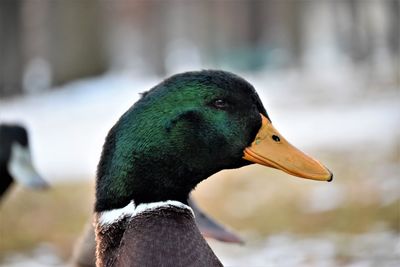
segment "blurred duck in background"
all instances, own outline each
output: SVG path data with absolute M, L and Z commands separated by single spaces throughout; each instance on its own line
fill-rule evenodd
M 18 125 L 0 124 L 0 201 L 6 192 L 14 182 L 16 182 L 26 187 L 36 189 L 44 189 L 48 188 L 48 184 L 38 173 L 34 167 L 32 161 L 27 130 L 22 126 Z
M 243 240 L 237 235 L 220 224 L 213 219 L 202 211 L 196 204 L 194 199 L 190 195 L 188 202 L 189 205 L 192 209 L 195 215 L 195 221 L 200 231 L 204 237 L 214 239 L 223 242 L 229 243 L 244 244 Z M 74 249 L 74 253 L 72 261 L 74 267 L 96 267 L 96 250 L 95 233 L 92 221 L 91 221 L 86 224 L 84 232 Z
M 193 211 L 188 202 L 189 195 L 196 185 L 211 175 L 224 169 L 232 169 L 256 163 L 282 170 L 293 175 L 314 180 L 331 181 L 333 177 L 332 173 L 320 163 L 297 149 L 285 140 L 273 126 L 265 109 L 253 86 L 234 74 L 222 71 L 201 71 L 178 74 L 163 81 L 148 92 L 124 114 L 108 133 L 98 167 L 96 191 L 95 213 L 97 248 L 96 254 L 98 266 L 223 266 L 202 236 L 195 222 Z

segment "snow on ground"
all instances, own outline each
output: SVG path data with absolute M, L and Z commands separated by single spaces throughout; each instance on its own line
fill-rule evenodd
M 230 245 L 214 242 L 211 243 L 213 249 L 221 259 L 225 266 L 244 266 L 261 267 L 268 266 L 303 267 L 327 267 L 342 266 L 353 267 L 357 266 L 364 267 L 374 266 L 391 267 L 398 266 L 400 259 L 400 248 L 399 237 L 397 234 L 385 231 L 377 231 L 377 232 L 348 236 L 341 235 L 337 233 L 330 235 L 323 235 L 315 237 L 302 237 L 287 233 L 273 235 L 264 240 L 248 244 L 244 247 L 237 246 L 236 249 Z
M 352 267 L 371 267 L 375 266 L 388 267 L 394 267 L 399 265 L 400 259 L 400 243 L 398 234 L 387 231 L 378 231 L 364 234 L 346 236 L 337 233 L 329 235 L 324 235 L 313 237 L 302 237 L 287 233 L 271 235 L 267 239 L 248 243 L 244 246 L 227 244 L 211 240 L 210 245 L 225 266 L 238 267 L 248 266 L 255 267 L 264 267 L 268 266 L 279 267 L 333 267 L 337 266 Z M 47 244 L 42 244 L 29 254 L 13 254 L 6 257 L 0 266 L 9 267 L 47 267 L 51 266 L 63 267 L 70 266 L 60 260 L 51 245 Z
M 19 253 L 11 254 L 6 257 L 5 258 L 0 266 L 9 267 L 51 267 L 49 266 L 58 267 L 64 267 L 68 266 L 58 257 L 56 252 L 51 244 L 41 244 L 29 254 L 25 253 Z
M 154 77 L 140 78 L 122 74 L 110 74 L 104 76 L 76 81 L 67 84 L 58 90 L 52 90 L 47 93 L 4 100 L 0 100 L 0 122 L 21 122 L 29 128 L 35 163 L 46 178 L 52 183 L 63 179 L 93 178 L 106 133 L 113 124 L 139 97 L 139 93 L 149 89 L 157 83 L 160 79 Z M 321 103 L 312 102 L 317 93 L 299 82 L 299 78 L 269 75 L 269 78 L 252 77 L 248 78 L 256 87 L 276 127 L 287 139 L 300 148 L 317 147 L 326 149 L 367 144 L 384 149 L 391 146 L 400 135 L 398 124 L 400 120 L 400 96 L 391 91 L 354 101 L 345 101 L 338 98 L 338 94 L 334 89 L 321 90 Z M 350 88 L 346 91 L 348 96 L 355 88 Z
M 104 140 L 108 131 L 119 117 L 124 112 L 139 98 L 139 93 L 154 85 L 154 81 L 148 81 L 144 79 L 135 79 L 125 76 L 115 75 L 101 77 L 72 82 L 64 86 L 59 90 L 53 90 L 47 93 L 33 96 L 28 96 L 7 100 L 0 101 L 0 122 L 18 122 L 27 126 L 29 130 L 33 156 L 35 162 L 39 170 L 48 181 L 55 182 L 61 179 L 77 179 L 94 177 L 96 167 Z

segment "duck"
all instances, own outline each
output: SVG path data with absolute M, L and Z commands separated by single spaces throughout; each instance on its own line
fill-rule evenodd
M 221 170 L 240 168 L 254 163 L 278 169 L 297 177 L 321 181 L 332 181 L 333 175 L 322 163 L 301 151 L 289 143 L 275 128 L 254 87 L 244 79 L 233 73 L 221 70 L 202 70 L 176 74 L 164 80 L 148 91 L 122 115 L 106 136 L 97 169 L 94 212 L 94 220 L 96 235 L 96 260 L 99 267 L 110 266 L 222 266 L 221 262 L 212 250 L 201 234 L 195 222 L 193 209 L 188 205 L 189 194 L 199 183 Z
M 195 217 L 195 221 L 203 237 L 216 240 L 221 242 L 235 244 L 244 245 L 244 240 L 231 230 L 227 228 L 213 218 L 201 209 L 190 194 L 188 201 L 188 204 L 193 210 Z M 96 249 L 95 232 L 91 218 L 86 224 L 83 233 L 74 247 L 73 255 L 71 260 L 72 262 L 71 266 L 80 267 L 96 267 Z
M 24 126 L 17 124 L 4 124 L 0 124 L 0 201 L 15 182 L 16 182 L 26 187 L 36 189 L 45 189 L 49 187 L 48 183 L 39 175 L 34 166 L 32 160 L 30 147 L 29 143 L 28 132 Z

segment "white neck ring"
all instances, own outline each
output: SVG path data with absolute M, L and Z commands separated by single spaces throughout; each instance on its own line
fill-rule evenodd
M 109 225 L 119 221 L 127 217 L 131 218 L 145 212 L 150 212 L 163 207 L 175 207 L 188 210 L 192 213 L 193 217 L 195 216 L 193 211 L 191 207 L 178 201 L 172 200 L 163 201 L 157 202 L 146 203 L 142 203 L 137 206 L 135 205 L 133 199 L 128 205 L 122 208 L 105 211 L 99 213 L 98 220 L 99 225 Z

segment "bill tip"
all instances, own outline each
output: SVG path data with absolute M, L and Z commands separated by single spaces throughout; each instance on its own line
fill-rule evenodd
M 333 173 L 329 171 L 330 172 L 330 176 L 328 180 L 327 181 L 327 182 L 331 182 L 333 179 Z

